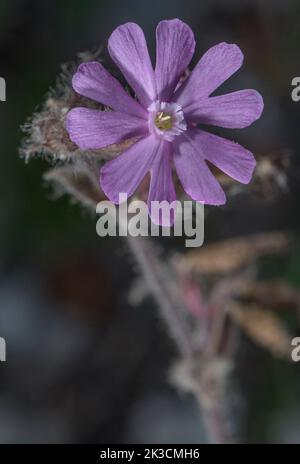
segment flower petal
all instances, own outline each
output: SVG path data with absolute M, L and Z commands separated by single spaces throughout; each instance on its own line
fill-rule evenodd
M 142 30 L 136 23 L 126 23 L 116 29 L 110 36 L 108 44 L 108 49 L 111 57 L 120 69 L 129 84 L 135 92 L 141 103 L 146 109 L 156 98 L 156 93 L 154 72 L 149 55 L 145 38 Z
M 202 156 L 232 178 L 242 183 L 246 184 L 250 182 L 256 163 L 255 159 L 252 153 L 236 143 L 210 133 L 200 130 L 195 130 L 193 134 L 193 142 L 199 147 L 199 151 L 201 151 Z
M 235 73 L 241 66 L 243 62 L 243 55 L 238 46 L 234 44 L 220 43 L 207 51 L 200 60 L 187 80 L 178 90 L 175 95 L 175 100 L 183 107 L 188 106 L 203 97 L 207 97 L 213 93 L 216 89 Z
M 177 173 L 179 178 L 186 193 L 193 199 L 205 203 L 203 204 L 220 205 L 226 203 L 226 197 L 221 187 L 212 174 L 204 160 L 201 149 L 197 144 L 196 137 L 196 130 L 189 130 L 183 135 L 178 137 L 174 143 L 174 160 Z
M 104 192 L 111 201 L 115 203 L 119 203 L 119 193 L 126 193 L 129 198 L 135 191 L 141 182 L 152 167 L 153 161 L 160 152 L 164 143 L 153 135 L 151 135 L 142 139 L 133 145 L 116 158 L 106 163 L 102 168 L 100 172 L 100 183 Z
M 162 101 L 169 101 L 177 85 L 180 78 L 188 66 L 194 54 L 195 45 L 194 34 L 188 25 L 178 19 L 174 19 L 159 22 L 156 32 L 157 47 L 156 56 L 156 65 L 155 72 L 158 98 Z
M 243 90 L 223 95 L 199 100 L 185 109 L 185 115 L 189 120 L 203 124 L 214 125 L 226 128 L 244 128 L 250 125 L 255 121 L 260 118 L 264 107 L 262 96 L 256 90 Z
M 117 111 L 145 118 L 146 116 L 145 111 L 138 102 L 133 99 L 124 89 L 118 81 L 98 62 L 81 63 L 72 79 L 72 84 L 75 91 L 79 94 L 108 106 L 114 110 Z
M 83 150 L 88 149 L 99 149 L 122 141 L 137 136 L 145 135 L 148 130 L 147 122 L 139 118 L 122 113 L 116 112 L 107 112 L 85 108 L 73 108 L 67 115 L 66 127 L 71 140 Z
M 160 214 L 159 210 L 153 206 L 152 202 L 168 202 L 169 204 L 176 200 L 176 195 L 172 175 L 172 167 L 171 163 L 172 159 L 172 144 L 168 142 L 163 142 L 160 146 L 157 155 L 153 161 L 153 164 L 151 170 L 151 179 L 148 200 L 148 208 L 152 221 L 156 224 L 164 226 L 170 226 L 174 223 L 175 215 L 175 211 L 167 207 L 165 215 Z

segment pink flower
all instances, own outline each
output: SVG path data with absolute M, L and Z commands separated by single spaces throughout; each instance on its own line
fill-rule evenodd
M 151 214 L 151 200 L 173 202 L 176 198 L 172 175 L 173 163 L 184 190 L 193 199 L 210 205 L 221 205 L 226 203 L 226 195 L 206 164 L 207 160 L 240 183 L 249 183 L 256 163 L 252 153 L 237 144 L 200 129 L 197 124 L 206 124 L 230 128 L 245 128 L 260 117 L 263 109 L 262 96 L 254 90 L 243 90 L 220 96 L 210 95 L 242 66 L 243 55 L 237 45 L 221 43 L 208 50 L 182 85 L 180 79 L 193 57 L 195 45 L 193 31 L 184 23 L 176 19 L 159 22 L 156 33 L 157 45 L 155 71 L 152 66 L 143 32 L 137 24 L 127 23 L 117 28 L 109 38 L 108 49 L 111 56 L 136 94 L 138 101 L 132 98 L 123 88 L 118 81 L 109 74 L 99 62 L 82 63 L 73 78 L 73 87 L 77 93 L 108 106 L 115 111 L 106 112 L 85 108 L 74 108 L 67 115 L 67 129 L 71 139 L 82 149 L 99 149 L 136 136 L 137 142 L 113 160 L 107 162 L 101 169 L 100 178 L 101 187 L 111 202 L 118 203 L 120 192 L 131 196 L 149 171 L 151 178 L 148 200 L 149 210 Z

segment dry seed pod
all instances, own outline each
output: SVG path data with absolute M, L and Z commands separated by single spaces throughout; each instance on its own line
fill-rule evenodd
M 261 346 L 269 351 L 276 357 L 289 357 L 290 353 L 291 340 L 292 338 L 278 316 L 273 313 L 269 310 L 259 306 L 253 305 L 249 305 L 233 304 L 230 309 L 229 313 L 232 318 L 247 335 L 251 338 L 253 342 Z
M 258 282 L 246 285 L 239 293 L 239 296 L 248 302 L 256 303 L 273 309 L 284 310 L 295 310 L 300 309 L 300 292 L 285 282 L 280 280 L 274 280 L 267 282 Z
M 285 251 L 289 245 L 289 240 L 285 233 L 270 233 L 254 235 L 247 237 L 230 239 L 203 247 L 189 252 L 178 258 L 179 266 L 186 271 L 197 272 L 208 274 L 228 273 L 237 271 L 244 267 L 249 265 L 256 261 L 261 256 Z

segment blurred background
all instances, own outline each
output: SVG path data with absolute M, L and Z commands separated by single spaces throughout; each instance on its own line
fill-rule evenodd
M 207 440 L 200 415 L 191 396 L 177 393 L 168 381 L 168 369 L 175 356 L 174 346 L 158 316 L 155 303 L 149 298 L 134 308 L 127 297 L 137 273 L 122 239 L 100 239 L 95 232 L 96 219 L 64 197 L 54 201 L 53 190 L 42 182 L 42 176 L 48 167 L 47 162 L 37 157 L 28 164 L 19 158 L 18 150 L 22 136 L 20 127 L 42 101 L 50 86 L 54 85 L 62 63 L 74 60 L 78 52 L 102 47 L 105 57 L 107 39 L 114 28 L 127 21 L 136 22 L 144 29 L 152 55 L 155 50 L 154 30 L 159 20 L 177 17 L 188 23 L 195 32 L 197 45 L 194 63 L 211 46 L 223 41 L 238 43 L 245 55 L 245 67 L 226 84 L 226 90 L 256 88 L 264 96 L 266 107 L 262 119 L 251 128 L 234 132 L 235 139 L 257 153 L 290 153 L 291 167 L 288 176 L 288 189 L 269 202 L 256 199 L 238 208 L 235 199 L 220 210 L 211 212 L 206 224 L 205 243 L 259 231 L 288 230 L 294 233 L 295 245 L 292 253 L 280 260 L 269 260 L 262 269 L 264 275 L 283 278 L 295 287 L 300 287 L 299 195 L 300 125 L 300 105 L 291 100 L 291 80 L 300 74 L 299 44 L 300 38 L 300 3 L 296 0 L 152 0 L 147 2 L 139 0 L 43 0 L 0 0 L 0 74 L 7 82 L 7 101 L 0 103 L 1 168 L 0 177 L 0 334 L 7 342 L 7 363 L 0 363 L 0 443 L 201 443 Z M 243 336 L 239 354 L 240 360 L 237 381 L 245 404 L 242 431 L 243 441 L 255 443 L 300 442 L 300 364 L 278 360 Z

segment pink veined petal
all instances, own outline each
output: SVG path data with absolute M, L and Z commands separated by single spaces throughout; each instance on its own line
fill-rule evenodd
M 110 36 L 108 44 L 108 49 L 111 57 L 120 69 L 129 84 L 135 92 L 139 99 L 142 105 L 146 108 L 156 99 L 156 92 L 154 72 L 149 55 L 147 46 L 143 31 L 136 23 L 126 23 L 116 29 Z
M 98 62 L 81 63 L 72 79 L 72 84 L 75 91 L 79 94 L 108 106 L 114 110 L 125 113 L 144 118 L 148 117 L 147 116 L 145 109 L 127 93 L 118 81 Z
M 100 183 L 103 190 L 107 197 L 114 203 L 119 203 L 119 193 L 126 193 L 129 198 L 133 194 L 141 182 L 152 167 L 153 162 L 155 158 L 160 152 L 163 142 L 153 135 L 151 135 L 142 139 L 133 145 L 116 158 L 106 163 L 102 168 L 100 172 Z
M 85 108 L 74 108 L 67 114 L 66 127 L 71 140 L 83 150 L 88 149 L 99 149 L 122 141 L 134 137 L 145 135 L 148 131 L 148 127 L 147 122 L 139 118 L 122 113 L 116 112 L 108 112 Z
M 215 90 L 229 78 L 242 66 L 243 60 L 243 55 L 238 46 L 234 44 L 220 43 L 207 51 L 200 60 L 187 80 L 176 92 L 174 101 L 177 101 L 183 108 L 195 103 L 202 97 L 207 97 L 212 94 Z
M 170 204 L 177 199 L 172 176 L 172 144 L 168 142 L 163 142 L 160 146 L 157 155 L 153 161 L 152 167 L 150 171 L 151 177 L 148 200 L 148 208 L 151 219 L 155 224 L 165 226 L 170 226 L 174 223 L 175 217 L 175 212 L 173 208 L 171 209 L 167 206 L 165 215 L 161 214 L 158 208 L 154 208 L 152 202 L 167 202 Z
M 260 118 L 264 107 L 262 96 L 256 90 L 243 90 L 219 96 L 211 97 L 201 100 L 185 108 L 185 115 L 188 120 L 204 124 L 220 126 L 226 128 L 245 128 Z
M 195 138 L 196 130 L 188 130 L 183 136 L 178 137 L 174 143 L 174 160 L 177 173 L 185 192 L 193 199 L 211 205 L 221 205 L 226 203 L 226 197 L 221 187 L 209 169 L 205 161 L 201 152 L 201 148 L 197 144 Z
M 228 140 L 205 131 L 195 129 L 193 133 L 193 141 L 201 153 L 203 157 L 232 178 L 242 183 L 246 184 L 250 182 L 256 163 L 255 159 L 252 153 L 240 145 Z
M 158 98 L 162 101 L 169 101 L 177 85 L 180 78 L 188 66 L 194 54 L 195 46 L 194 34 L 188 25 L 178 19 L 161 21 L 158 25 L 156 32 L 157 51 L 156 52 L 156 65 L 155 72 Z

